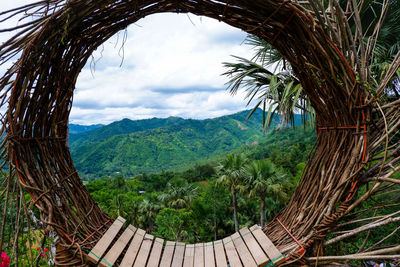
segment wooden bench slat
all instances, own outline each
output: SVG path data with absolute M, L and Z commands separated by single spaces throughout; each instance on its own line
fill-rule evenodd
M 204 243 L 197 243 L 199 244 L 195 244 L 194 261 L 194 267 L 204 267 Z
M 275 265 L 284 262 L 285 258 L 260 228 L 256 224 L 249 229 L 244 228 L 231 236 L 214 242 L 202 243 L 185 245 L 184 243 L 178 242 L 167 241 L 165 248 L 163 249 L 164 240 L 159 238 L 154 239 L 154 236 L 147 234 L 141 229 L 137 229 L 133 226 L 129 225 L 116 241 L 110 249 L 109 248 L 120 231 L 126 221 L 123 217 L 118 217 L 93 248 L 88 255 L 88 260 L 94 263 L 99 263 L 100 266 L 113 266 L 129 243 L 129 246 L 120 265 L 124 267 L 129 266 L 142 267 L 146 266 L 175 267 L 225 267 L 229 264 L 232 267 L 251 267 L 262 266 L 273 260 Z M 108 250 L 107 254 L 103 257 L 104 253 Z
M 258 266 L 262 265 L 263 266 L 270 261 L 269 260 L 269 259 L 264 252 L 252 234 L 248 228 L 244 228 L 239 231 L 242 237 L 255 261 Z
M 146 266 L 151 267 L 158 266 L 158 265 L 160 261 L 164 240 L 159 238 L 156 238 L 153 243 L 153 247 L 152 247 L 148 262 Z
M 231 267 L 240 267 L 244 266 L 242 265 L 236 250 L 233 242 L 231 236 L 224 238 L 223 241 L 225 249 L 228 259 L 229 263 Z
M 88 256 L 89 261 L 96 264 L 102 257 L 103 255 L 119 232 L 126 220 L 122 217 L 118 217 L 111 226 L 97 243 L 92 249 L 89 253 Z
M 216 266 L 219 267 L 226 267 L 227 265 L 227 263 L 225 251 L 223 243 L 223 240 L 213 241 L 215 253 Z
M 101 260 L 99 265 L 102 267 L 111 266 L 114 264 L 129 242 L 136 231 L 136 228 L 131 225 L 129 225 L 125 230 L 123 233 L 112 247 L 108 252 L 105 257 Z
M 132 267 L 135 260 L 142 243 L 142 241 L 146 233 L 145 231 L 139 228 L 136 232 L 130 244 L 120 265 L 122 267 Z
M 209 242 L 204 245 L 204 262 L 206 267 L 215 267 L 214 247 L 214 246 L 212 242 Z M 224 259 L 225 258 L 225 254 L 223 254 Z M 222 248 L 223 250 L 223 247 Z
M 246 245 L 243 240 L 241 236 L 238 232 L 235 232 L 231 237 L 232 239 L 239 256 L 242 262 L 245 267 L 257 267 L 257 265 L 252 256 Z
M 145 267 L 147 262 L 148 257 L 150 253 L 152 245 L 154 238 L 154 236 L 149 234 L 146 234 L 143 240 L 137 257 L 134 264 L 135 267 Z
M 194 261 L 194 244 L 187 244 L 186 246 L 184 258 L 184 262 L 183 267 L 193 267 Z
M 175 242 L 169 241 L 167 241 L 164 249 L 160 265 L 160 267 L 170 267 L 172 263 L 172 260 L 175 248 Z
M 255 225 L 250 228 L 250 230 L 253 235 L 261 246 L 264 251 L 271 260 L 273 260 L 274 264 L 278 264 L 284 261 L 285 261 L 285 257 L 283 257 L 279 250 L 278 250 L 272 242 L 259 227 L 259 226 Z
M 180 242 L 177 242 L 175 246 L 175 251 L 171 267 L 182 267 L 183 263 L 184 256 L 185 250 L 185 244 Z

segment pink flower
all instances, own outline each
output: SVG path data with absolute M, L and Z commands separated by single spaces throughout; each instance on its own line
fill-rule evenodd
M 10 260 L 8 256 L 5 252 L 1 252 L 1 256 L 0 267 L 9 267 L 10 263 Z

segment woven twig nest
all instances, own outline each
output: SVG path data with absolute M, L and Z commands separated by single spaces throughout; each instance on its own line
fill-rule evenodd
M 389 140 L 388 146 L 396 146 L 400 142 L 390 138 L 398 131 L 399 104 L 386 102 L 386 106 L 378 109 L 378 104 L 385 104 L 381 93 L 370 95 L 368 81 L 356 74 L 357 58 L 353 53 L 347 32 L 333 31 L 332 21 L 343 15 L 338 8 L 337 14 L 322 17 L 299 3 L 280 0 L 200 0 L 128 0 L 124 1 L 106 0 L 73 0 L 65 2 L 58 0 L 49 0 L 21 8 L 17 12 L 33 12 L 41 18 L 20 26 L 18 35 L 0 47 L 0 57 L 3 63 L 21 51 L 19 59 L 0 80 L 2 107 L 8 108 L 3 117 L 5 137 L 3 147 L 3 157 L 11 166 L 9 185 L 19 181 L 31 195 L 41 212 L 41 218 L 47 226 L 58 233 L 61 245 L 78 252 L 83 248 L 90 250 L 101 235 L 101 231 L 88 238 L 93 232 L 108 220 L 106 215 L 97 205 L 85 188 L 73 164 L 66 141 L 68 120 L 76 81 L 81 70 L 95 49 L 120 30 L 148 15 L 163 12 L 190 13 L 211 17 L 255 35 L 273 44 L 291 65 L 315 109 L 318 138 L 300 182 L 289 204 L 265 231 L 282 252 L 294 259 L 300 258 L 313 241 L 323 239 L 327 231 L 343 216 L 364 200 L 354 198 L 356 188 L 377 176 L 383 177 L 390 174 L 393 169 L 387 166 L 390 162 L 394 168 L 399 168 L 399 154 L 392 155 L 384 161 L 369 162 L 371 157 L 384 151 L 384 143 Z M 79 254 L 71 254 L 70 258 L 58 259 L 59 263 L 76 263 L 81 261 Z M 373 187 L 377 188 L 382 184 L 377 180 Z M 283 226 L 290 230 L 292 236 L 287 233 Z M 387 135 L 385 129 L 393 130 Z

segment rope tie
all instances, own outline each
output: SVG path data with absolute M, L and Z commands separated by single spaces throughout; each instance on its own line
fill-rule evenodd
M 108 220 L 102 225 L 87 237 L 81 242 L 83 243 L 85 242 L 96 233 L 101 230 L 104 226 L 112 220 L 113 219 L 110 219 Z
M 275 261 L 285 256 L 281 254 L 281 255 L 278 256 L 272 259 L 271 260 L 269 263 L 264 266 L 264 267 L 268 267 L 270 266 L 274 267 L 275 265 L 274 266 L 274 261 Z
M 272 41 L 272 45 L 278 37 L 283 31 L 287 26 L 293 18 L 294 16 L 297 12 L 295 9 L 289 18 L 284 25 L 279 31 Z
M 306 251 L 304 247 L 300 242 L 286 227 L 279 219 L 280 218 L 276 218 L 277 221 L 283 228 L 293 239 L 293 240 L 302 248 L 295 253 L 299 254 L 303 254 L 304 256 L 305 251 Z

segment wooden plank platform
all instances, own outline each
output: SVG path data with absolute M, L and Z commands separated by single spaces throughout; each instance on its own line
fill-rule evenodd
M 283 256 L 271 241 L 260 228 L 259 226 L 255 225 L 250 228 L 251 232 L 258 242 L 258 243 L 267 255 L 269 259 L 273 261 L 274 265 L 278 264 L 284 261 L 285 261 L 285 257 L 283 257 Z
M 120 265 L 120 266 L 125 267 L 131 267 L 133 264 L 136 258 L 138 252 L 142 243 L 142 241 L 145 235 L 145 231 L 141 229 L 137 229 L 137 230 L 134 237 L 131 242 L 125 255 Z
M 252 256 L 245 243 L 242 238 L 238 232 L 237 232 L 231 236 L 232 239 L 239 256 L 241 260 L 243 265 L 246 267 L 257 267 L 257 265 Z
M 248 228 L 244 228 L 239 231 L 251 254 L 256 262 L 257 266 L 263 266 L 269 262 L 270 261 L 266 254 L 265 254 L 260 246 Z
M 204 262 L 206 267 L 215 267 L 215 266 L 214 247 L 212 242 L 209 242 L 204 245 Z M 225 254 L 223 256 L 225 259 Z
M 204 244 L 202 243 L 197 243 L 199 244 L 195 244 L 195 250 L 194 263 L 194 267 L 204 267 Z
M 238 255 L 236 250 L 232 239 L 231 236 L 230 236 L 223 239 L 223 242 L 227 256 L 229 262 L 231 267 L 241 267 L 243 266 Z
M 126 220 L 122 217 L 118 217 L 111 226 L 88 254 L 88 260 L 91 262 L 96 264 L 102 257 L 122 227 Z
M 136 228 L 130 225 L 129 225 L 117 241 L 113 246 L 108 252 L 105 257 L 101 260 L 99 265 L 102 267 L 111 266 L 114 264 L 131 239 L 133 235 L 136 231 Z
M 137 257 L 134 264 L 135 267 L 145 267 L 147 262 L 148 257 L 150 253 L 152 245 L 154 238 L 154 236 L 149 234 L 146 234 L 144 238 L 140 249 Z
M 227 258 L 222 240 L 217 240 L 219 241 L 214 241 L 214 249 L 215 253 L 216 265 L 218 267 L 226 267 L 227 265 Z
M 187 244 L 186 246 L 184 258 L 184 262 L 183 267 L 193 267 L 194 261 L 194 244 Z
M 131 225 L 124 229 L 122 228 L 126 220 L 119 216 L 100 239 L 87 256 L 88 260 L 100 266 L 106 266 L 110 267 L 116 265 L 126 267 L 172 267 L 251 267 L 264 266 L 272 261 L 276 265 L 283 262 L 285 258 L 274 245 L 261 229 L 256 225 L 250 228 L 244 228 L 230 236 L 213 242 L 193 244 L 186 244 L 179 242 L 167 241 L 164 246 L 164 240 L 160 238 L 155 238 L 141 229 L 137 229 Z
M 156 238 L 153 244 L 147 265 L 149 267 L 158 266 L 160 261 L 162 251 L 164 242 L 164 240 L 159 238 Z
M 185 250 L 185 244 L 180 242 L 177 242 L 175 247 L 175 251 L 171 267 L 182 267 Z
M 167 241 L 164 250 L 163 255 L 161 260 L 160 267 L 167 267 L 171 266 L 172 262 L 173 254 L 174 254 L 175 246 L 176 243 L 171 241 Z

